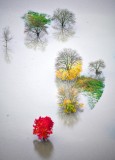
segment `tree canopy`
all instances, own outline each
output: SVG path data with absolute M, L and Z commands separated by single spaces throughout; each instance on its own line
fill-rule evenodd
M 90 63 L 89 66 L 89 70 L 96 73 L 100 72 L 101 70 L 105 68 L 105 64 L 103 60 L 100 59 L 100 60 L 95 61 Z
M 67 9 L 59 9 L 58 7 L 58 9 L 54 11 L 53 18 L 53 19 L 57 26 L 58 28 L 58 26 L 62 28 L 68 28 L 72 27 L 73 24 L 75 24 L 75 15 Z
M 65 70 L 72 69 L 70 68 L 78 62 L 81 62 L 82 60 L 82 59 L 77 53 L 75 50 L 65 48 L 63 51 L 59 52 L 59 56 L 57 57 L 56 64 L 56 69 L 67 69 Z
M 22 18 L 24 19 L 25 23 L 25 32 L 28 33 L 32 32 L 33 34 L 37 36 L 38 39 L 39 37 L 41 32 L 47 33 L 47 29 L 49 24 L 51 23 L 51 19 L 49 15 L 43 13 L 39 13 L 31 11 L 29 11 L 29 12 L 25 14 Z
M 30 26 L 32 28 L 38 27 L 42 27 L 47 25 L 51 23 L 51 19 L 47 14 L 34 12 L 32 11 L 30 11 L 24 15 L 23 18 L 24 19 L 26 24 Z

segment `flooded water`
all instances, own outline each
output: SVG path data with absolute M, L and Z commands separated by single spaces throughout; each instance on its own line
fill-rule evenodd
M 77 160 L 115 160 L 115 97 L 114 99 L 115 91 L 114 87 L 115 85 L 115 47 L 114 43 L 115 39 L 115 34 L 114 30 L 115 26 L 115 22 L 114 18 L 115 14 L 115 1 L 111 0 L 93 1 L 89 0 L 83 1 L 78 0 L 50 1 L 51 0 L 43 1 L 38 0 L 32 1 L 23 0 L 23 2 L 11 0 L 7 1 L 0 0 L 0 36 L 1 40 L 0 47 L 0 160 L 40 160 L 44 159 L 57 160 Z M 55 81 L 55 62 L 59 51 L 65 48 L 75 49 L 83 59 L 83 74 L 87 74 L 89 70 L 87 70 L 89 62 L 99 59 L 103 59 L 106 65 L 104 70 L 105 80 L 105 86 L 103 94 L 93 110 L 90 109 L 85 98 L 81 99 L 85 104 L 83 112 L 79 112 L 70 116 L 65 115 L 59 110 L 57 94 L 57 87 Z M 25 45 L 24 22 L 21 17 L 30 10 L 37 12 L 42 12 L 51 15 L 56 8 L 66 8 L 75 13 L 76 17 L 75 34 L 66 41 L 63 42 L 56 38 L 55 30 L 50 26 L 48 30 L 48 35 L 45 36 L 47 42 L 44 48 L 39 47 L 35 49 L 29 48 Z M 52 134 L 47 142 L 42 142 L 37 140 L 37 136 L 33 135 L 33 125 L 34 119 L 40 116 L 50 116 L 54 122 L 53 134 Z M 13 38 L 9 45 L 9 49 L 10 49 L 7 56 L 4 52 L 2 38 L 2 28 L 9 26 Z

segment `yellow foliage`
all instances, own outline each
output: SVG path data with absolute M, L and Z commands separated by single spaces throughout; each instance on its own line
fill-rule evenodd
M 71 104 L 72 103 L 70 99 L 64 99 L 63 104 L 65 107 L 67 104 Z
M 82 64 L 79 62 L 75 63 L 69 70 L 64 69 L 60 69 L 56 71 L 56 77 L 63 80 L 72 80 L 76 78 L 76 77 L 80 75 L 80 73 L 82 70 Z

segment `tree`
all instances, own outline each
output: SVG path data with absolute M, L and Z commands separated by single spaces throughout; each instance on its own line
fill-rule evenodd
M 90 63 L 89 66 L 90 73 L 91 72 L 95 73 L 96 77 L 99 77 L 102 73 L 102 69 L 104 69 L 106 67 L 104 61 L 100 59 L 100 60 L 95 61 Z
M 75 15 L 67 9 L 58 9 L 54 11 L 53 18 L 52 18 L 56 24 L 57 28 L 58 28 L 58 27 L 63 29 L 66 28 L 71 28 L 75 23 Z
M 57 56 L 56 67 L 56 76 L 59 80 L 60 79 L 64 81 L 66 81 L 70 80 L 68 81 L 74 80 L 79 76 L 82 70 L 82 62 L 81 57 L 77 54 L 75 50 L 69 49 L 64 49 L 64 50 L 60 52 L 58 58 Z
M 10 31 L 9 27 L 5 27 L 3 30 L 2 38 L 3 40 L 3 45 L 5 54 L 5 58 L 7 62 L 10 62 L 10 59 L 8 51 L 9 51 L 9 46 L 8 45 L 9 43 L 13 38 L 10 33 Z
M 38 139 L 41 139 L 46 140 L 49 136 L 49 135 L 53 133 L 52 129 L 54 124 L 54 123 L 50 117 L 46 116 L 47 117 L 41 117 L 41 116 L 37 119 L 35 119 L 33 127 L 33 134 L 34 134 L 38 136 Z
M 34 12 L 33 11 L 29 11 L 29 12 L 25 14 L 22 18 L 24 19 L 25 23 L 25 33 L 27 33 L 31 32 L 37 36 L 37 38 L 39 38 L 41 33 L 42 32 L 47 33 L 47 29 L 49 24 L 51 23 L 51 19 L 47 14 Z
M 76 51 L 71 49 L 66 49 L 66 47 L 63 51 L 59 52 L 59 55 L 56 60 L 56 68 L 57 70 L 60 69 L 70 70 L 72 67 L 73 66 L 78 62 L 81 62 L 82 60 L 82 58 L 78 55 Z

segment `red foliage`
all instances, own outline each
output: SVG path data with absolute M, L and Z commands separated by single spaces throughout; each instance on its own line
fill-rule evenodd
M 34 127 L 33 130 L 33 134 L 37 135 L 39 139 L 46 139 L 50 136 L 49 135 L 53 133 L 52 130 L 53 125 L 54 123 L 51 119 L 51 118 L 47 116 L 45 117 L 40 117 L 37 119 L 35 119 L 33 127 Z

